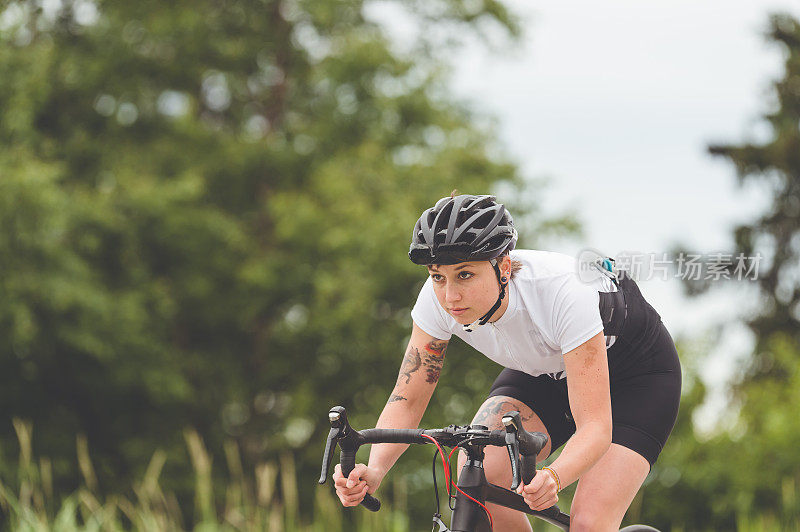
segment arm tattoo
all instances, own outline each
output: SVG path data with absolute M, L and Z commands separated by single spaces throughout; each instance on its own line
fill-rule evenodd
M 445 353 L 448 343 L 447 341 L 433 340 L 426 345 L 426 349 L 433 354 L 442 358 L 444 358 Z
M 389 403 L 400 401 L 405 401 L 409 400 L 405 397 L 395 394 L 391 394 L 389 400 L 386 402 Z
M 409 384 L 412 374 L 414 373 L 421 367 L 422 363 L 419 351 L 413 347 L 409 347 L 401 366 L 400 370 L 400 374 L 398 377 L 397 384 L 400 384 L 403 377 L 405 377 L 405 384 Z
M 443 364 L 445 354 L 448 342 L 444 341 L 434 340 L 425 345 L 425 353 L 424 364 L 426 368 L 426 382 L 433 384 L 434 383 L 438 382 Z
M 417 347 L 410 346 L 402 363 L 396 385 L 409 383 L 414 373 L 424 366 L 426 382 L 432 384 L 438 382 L 442 367 L 448 342 L 446 341 L 434 340 L 425 345 L 421 353 Z

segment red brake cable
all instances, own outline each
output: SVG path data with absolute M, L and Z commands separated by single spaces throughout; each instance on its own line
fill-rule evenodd
M 447 462 L 445 459 L 443 450 L 439 443 L 431 436 L 424 434 L 422 436 L 431 441 L 436 445 L 440 452 L 443 464 L 445 475 L 446 484 L 448 487 L 448 496 L 450 496 L 450 487 L 451 483 L 449 461 L 453 453 L 459 447 L 454 447 L 448 456 Z M 490 521 L 490 528 L 493 528 L 493 521 L 491 513 L 486 506 L 467 494 L 454 483 L 452 485 L 461 493 L 466 497 L 482 507 L 486 512 Z

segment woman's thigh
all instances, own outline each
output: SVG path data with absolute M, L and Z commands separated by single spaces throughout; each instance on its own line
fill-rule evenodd
M 650 351 L 651 364 L 648 371 L 611 384 L 612 415 L 614 427 L 613 442 L 633 450 L 643 456 L 652 466 L 662 450 L 674 426 L 678 413 L 681 391 L 681 370 L 676 349 L 670 335 L 662 324 L 660 333 Z

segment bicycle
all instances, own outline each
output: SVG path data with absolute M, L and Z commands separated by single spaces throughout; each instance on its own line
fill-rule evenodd
M 484 503 L 490 502 L 535 516 L 565 531 L 569 531 L 570 517 L 556 505 L 541 511 L 532 510 L 520 495 L 514 492 L 521 482 L 528 484 L 536 474 L 536 457 L 547 442 L 547 435 L 537 432 L 528 432 L 523 428 L 519 412 L 510 412 L 501 417 L 505 430 L 491 430 L 482 425 L 462 426 L 452 425 L 438 429 L 366 429 L 358 432 L 350 426 L 345 408 L 337 405 L 329 411 L 330 432 L 327 439 L 319 484 L 325 484 L 334 449 L 338 443 L 341 450 L 340 461 L 343 475 L 347 477 L 355 466 L 356 454 L 361 445 L 380 443 L 435 444 L 438 450 L 434 455 L 434 488 L 437 509 L 433 517 L 433 532 L 492 532 L 491 516 Z M 488 482 L 483 467 L 484 449 L 487 445 L 507 447 L 512 469 L 513 480 L 510 490 Z M 436 457 L 440 452 L 445 469 L 445 480 L 452 511 L 451 528 L 447 528 L 440 513 L 435 467 Z M 450 490 L 451 485 L 449 459 L 458 447 L 467 452 L 467 460 L 455 485 L 455 497 Z M 368 493 L 360 504 L 374 512 L 380 510 L 381 502 Z M 619 532 L 659 532 L 654 528 L 644 525 L 630 525 Z M 443 447 L 452 448 L 446 462 Z

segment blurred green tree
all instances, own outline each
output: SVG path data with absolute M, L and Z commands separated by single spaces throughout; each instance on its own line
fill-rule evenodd
M 735 165 L 740 184 L 747 182 L 761 182 L 772 195 L 770 210 L 753 222 L 741 224 L 734 229 L 736 249 L 746 255 L 762 254 L 763 262 L 758 274 L 757 283 L 763 298 L 762 311 L 747 323 L 760 342 L 770 342 L 773 333 L 787 333 L 800 341 L 800 22 L 788 15 L 776 15 L 771 20 L 770 38 L 781 46 L 785 55 L 783 78 L 773 83 L 775 108 L 763 116 L 771 131 L 771 139 L 763 144 L 713 145 L 708 148 L 710 153 L 727 159 Z M 750 378 L 782 370 L 776 367 L 769 368 L 759 360 L 763 345 L 758 345 Z
M 221 463 L 223 439 L 235 438 L 249 466 L 288 447 L 298 454 L 300 476 L 314 482 L 325 429 L 325 412 L 333 403 L 350 406 L 357 425 L 373 424 L 394 380 L 410 325 L 409 310 L 424 275 L 406 259 L 409 232 L 419 212 L 455 187 L 468 193 L 504 189 L 528 229 L 547 233 L 576 230 L 571 217 L 543 220 L 536 199 L 524 194 L 519 173 L 495 142 L 492 126 L 450 95 L 446 83 L 447 52 L 460 35 L 481 35 L 491 45 L 498 36 L 511 42 L 520 30 L 502 2 L 445 0 L 386 3 L 357 0 L 278 0 L 176 1 L 69 0 L 49 1 L 6 1 L 0 11 L 0 267 L 0 452 L 10 457 L 17 447 L 9 419 L 14 416 L 33 420 L 37 454 L 52 456 L 57 484 L 71 489 L 77 481 L 74 453 L 75 433 L 86 433 L 102 491 L 125 490 L 158 447 L 169 451 L 164 488 L 188 491 L 192 482 L 181 429 L 196 426 Z M 430 423 L 467 418 L 497 370 L 479 356 L 462 359 L 465 347 L 453 348 Z M 418 30 L 407 51 L 399 48 L 370 14 L 384 8 Z
M 750 182 L 761 183 L 772 195 L 770 210 L 757 219 L 735 226 L 733 260 L 726 274 L 735 279 L 738 254 L 750 259 L 761 255 L 755 282 L 760 303 L 756 315 L 741 317 L 756 339 L 753 352 L 730 386 L 728 415 L 737 417 L 725 420 L 724 430 L 697 442 L 694 430 L 681 431 L 656 466 L 653 477 L 662 481 L 653 483 L 646 493 L 644 506 L 661 525 L 697 530 L 716 530 L 753 527 L 759 529 L 796 529 L 800 518 L 800 455 L 795 451 L 800 436 L 800 422 L 796 410 L 798 402 L 800 341 L 800 22 L 786 13 L 771 16 L 767 38 L 782 47 L 785 57 L 783 78 L 774 82 L 774 108 L 763 116 L 772 134 L 767 142 L 709 146 L 710 153 L 727 159 L 735 165 L 740 183 Z M 684 285 L 690 295 L 702 294 L 714 283 L 704 280 Z M 689 403 L 684 399 L 682 407 L 702 404 L 702 397 L 696 397 Z

